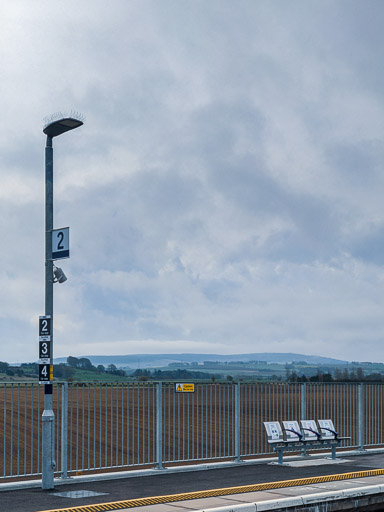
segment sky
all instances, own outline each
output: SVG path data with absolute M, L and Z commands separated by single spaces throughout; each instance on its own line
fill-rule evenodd
M 82 127 L 54 139 L 54 228 L 70 227 L 70 258 L 56 262 L 69 278 L 64 284 L 54 284 L 54 357 L 154 353 L 214 353 L 291 352 L 357 361 L 384 361 L 384 30 L 384 2 L 377 0 L 112 0 L 2 0 L 0 7 L 0 93 L 2 107 L 0 129 L 0 361 L 25 362 L 38 360 L 38 317 L 44 314 L 44 117 L 79 112 L 86 118 Z

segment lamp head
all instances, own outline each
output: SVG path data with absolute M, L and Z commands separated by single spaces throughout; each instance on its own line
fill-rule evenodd
M 72 113 L 68 116 L 61 113 L 57 113 L 46 119 L 46 123 L 44 126 L 43 131 L 47 136 L 52 138 L 74 129 L 83 125 L 84 121 L 84 117 L 78 113 Z

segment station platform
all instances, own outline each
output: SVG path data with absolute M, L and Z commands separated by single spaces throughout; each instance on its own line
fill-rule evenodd
M 164 469 L 135 470 L 101 475 L 84 475 L 65 480 L 55 479 L 55 489 L 47 491 L 41 490 L 41 481 L 0 483 L 0 512 L 99 512 L 105 510 L 118 510 L 123 511 L 135 509 L 139 512 L 189 512 L 202 511 L 219 512 L 257 512 L 269 510 L 281 511 L 320 510 L 338 510 L 384 510 L 384 453 L 368 452 L 361 454 L 341 452 L 336 460 L 314 456 L 298 460 L 288 456 L 284 465 L 271 464 L 275 459 L 253 460 L 239 463 L 227 462 L 216 464 L 204 464 Z

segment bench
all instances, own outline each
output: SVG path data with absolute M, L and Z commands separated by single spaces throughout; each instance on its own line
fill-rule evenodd
M 340 437 L 333 424 L 332 420 L 327 419 L 317 421 L 313 420 L 301 420 L 300 424 L 296 421 L 283 421 L 283 429 L 278 421 L 264 422 L 268 440 L 268 443 L 278 455 L 278 464 L 283 464 L 283 453 L 287 451 L 301 451 L 305 457 L 307 454 L 307 449 L 326 448 L 331 448 L 332 459 L 336 459 L 336 449 L 342 441 L 349 439 L 351 437 Z

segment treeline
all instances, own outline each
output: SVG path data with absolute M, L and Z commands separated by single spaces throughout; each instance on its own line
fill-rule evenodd
M 126 376 L 126 372 L 117 368 L 113 363 L 105 367 L 102 365 L 94 366 L 88 358 L 78 358 L 69 356 L 66 363 L 53 364 L 54 368 L 53 374 L 55 378 L 62 379 L 70 379 L 74 377 L 77 370 L 84 370 L 100 374 L 106 374 L 120 376 Z M 0 373 L 4 373 L 8 376 L 26 377 L 37 377 L 39 373 L 38 363 L 23 363 L 18 367 L 11 366 L 5 362 L 0 362 Z
M 84 378 L 89 379 L 90 375 L 85 375 L 80 372 L 88 372 L 99 375 L 95 380 L 102 380 L 102 376 L 117 376 L 140 381 L 160 381 L 211 380 L 212 382 L 225 380 L 230 381 L 266 381 L 291 382 L 350 383 L 366 382 L 371 383 L 384 383 L 384 373 L 380 367 L 369 367 L 365 362 L 362 367 L 354 363 L 347 367 L 337 368 L 328 367 L 322 368 L 298 368 L 293 365 L 285 365 L 285 375 L 270 375 L 266 377 L 257 374 L 244 376 L 241 374 L 229 375 L 193 370 L 190 365 L 188 368 L 150 369 L 138 369 L 132 372 L 119 369 L 113 364 L 94 366 L 89 359 L 84 357 L 79 358 L 68 356 L 66 363 L 54 364 L 54 378 L 65 380 L 80 379 Z M 13 379 L 38 378 L 38 363 L 24 363 L 19 366 L 14 366 L 0 360 L 0 369 L 1 379 L 5 381 L 8 376 Z
M 12 367 L 6 362 L 1 362 L 0 360 L 0 373 L 4 373 L 8 376 L 16 376 L 20 377 L 25 375 L 22 369 L 18 367 Z
M 54 378 L 66 380 L 70 380 L 76 376 L 77 372 L 85 371 L 101 375 L 111 375 L 129 377 L 140 381 L 155 380 L 205 380 L 210 379 L 213 381 L 223 379 L 223 375 L 214 375 L 204 372 L 183 369 L 167 370 L 157 370 L 139 369 L 128 375 L 124 370 L 117 368 L 113 363 L 106 366 L 100 364 L 95 367 L 88 358 L 77 358 L 69 355 L 65 363 L 54 364 L 53 374 Z M 39 371 L 38 363 L 24 363 L 17 367 L 11 366 L 5 362 L 0 362 L 0 372 L 10 377 L 38 377 Z M 228 375 L 227 380 L 234 380 Z
M 58 366 L 61 366 L 73 369 L 74 370 L 84 370 L 101 374 L 106 374 L 122 376 L 126 376 L 126 372 L 123 370 L 117 368 L 114 364 L 110 364 L 106 367 L 100 364 L 98 366 L 94 366 L 88 358 L 77 358 L 70 355 L 67 359 L 67 365 L 63 364 L 55 365 L 54 370 L 56 371 Z M 60 376 L 56 374 L 56 376 Z
M 120 376 L 127 376 L 125 371 L 117 368 L 114 364 L 110 364 L 106 367 L 100 364 L 95 367 L 88 358 L 77 358 L 69 355 L 66 364 L 62 363 L 58 365 L 54 365 L 54 376 L 58 378 L 68 379 L 74 376 L 76 370 L 83 370 L 100 374 L 106 374 Z M 177 380 L 200 379 L 209 379 L 214 380 L 223 378 L 223 375 L 212 375 L 204 372 L 185 370 L 187 369 L 167 370 L 158 370 L 139 369 L 128 375 L 140 381 L 155 380 Z
M 294 371 L 287 373 L 287 381 L 290 382 L 344 382 L 377 382 L 379 383 L 384 382 L 384 375 L 378 372 L 364 374 L 363 368 L 359 367 L 350 369 L 346 368 L 342 369 L 336 368 L 333 374 L 329 372 L 324 373 L 319 370 L 316 375 L 308 377 L 304 374 L 299 375 Z
M 217 380 L 223 379 L 223 375 L 214 375 L 204 372 L 185 370 L 187 369 L 167 370 L 155 370 L 139 369 L 134 372 L 130 375 L 138 380 L 142 381 L 151 380 L 187 380 L 196 379 L 203 380 L 209 379 L 214 380 L 219 379 Z

